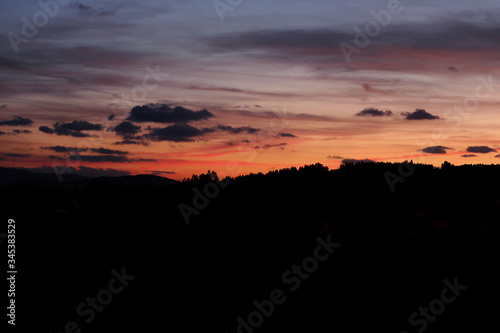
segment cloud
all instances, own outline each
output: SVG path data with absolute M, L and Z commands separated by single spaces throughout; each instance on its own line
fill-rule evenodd
M 417 109 L 413 112 L 402 112 L 401 115 L 406 117 L 407 120 L 431 120 L 440 119 L 439 116 L 435 116 L 422 109 Z
M 7 157 L 22 158 L 26 158 L 32 156 L 31 154 L 27 154 L 13 153 L 3 153 L 2 155 Z
M 55 130 L 47 126 L 40 126 L 39 129 L 39 131 L 49 134 L 53 134 L 55 131 Z
M 67 159 L 57 156 L 53 155 L 49 155 L 49 158 L 55 160 L 65 160 Z
M 329 159 L 334 159 L 339 160 L 343 159 L 343 157 L 335 155 L 330 155 L 326 157 Z
M 496 155 L 493 157 L 497 158 L 500 158 L 500 154 Z
M 366 116 L 377 117 L 388 116 L 392 116 L 392 111 L 388 110 L 384 111 L 374 108 L 365 108 L 365 109 L 357 113 L 356 116 Z
M 121 140 L 123 141 L 118 141 L 113 143 L 113 145 L 146 145 L 147 147 L 148 143 L 146 141 L 136 140 Z
M 469 146 L 466 150 L 467 152 L 474 153 L 479 153 L 483 154 L 492 152 L 496 152 L 496 150 L 492 148 L 485 146 Z
M 66 130 L 75 131 L 84 131 L 88 130 L 93 131 L 99 131 L 103 129 L 103 125 L 99 124 L 93 124 L 86 121 L 74 121 L 70 123 L 60 122 L 59 122 L 53 125 L 56 129 L 56 133 L 58 128 L 62 131 Z
M 343 164 L 350 164 L 367 163 L 376 163 L 375 161 L 368 159 L 362 159 L 364 160 L 356 159 L 344 159 L 340 162 Z
M 114 120 L 116 116 L 115 114 L 111 114 L 110 117 L 109 115 L 107 119 L 110 121 Z
M 149 173 L 153 175 L 169 174 L 176 174 L 176 172 L 170 171 L 150 171 Z
M 77 172 L 76 173 L 81 176 L 90 177 L 115 177 L 126 176 L 130 175 L 130 172 L 113 169 L 109 168 L 105 169 L 99 168 L 93 168 L 89 167 L 81 166 Z
M 12 131 L 13 136 L 14 135 L 23 134 L 28 134 L 32 133 L 31 131 L 27 130 L 20 130 L 16 129 Z
M 39 131 L 49 134 L 56 134 L 59 136 L 88 137 L 91 135 L 80 132 L 82 131 L 98 131 L 103 130 L 104 126 L 100 124 L 93 124 L 86 121 L 74 121 L 70 123 L 60 122 L 53 124 L 53 128 L 46 126 L 40 126 Z
M 473 154 L 467 154 L 459 156 L 462 157 L 467 158 L 470 157 L 477 157 L 477 155 Z
M 251 134 L 260 131 L 260 129 L 256 129 L 248 126 L 240 127 L 234 127 L 226 125 L 221 125 L 219 124 L 215 127 L 202 129 L 207 133 L 217 130 L 229 132 L 233 134 L 239 134 L 243 132 L 245 132 Z
M 0 136 L 5 135 L 8 133 L 1 131 L 0 132 Z
M 92 152 L 104 155 L 128 155 L 129 153 L 128 151 L 112 150 L 113 149 L 101 148 L 94 148 L 90 149 Z
M 98 17 L 102 16 L 106 16 L 113 15 L 115 11 L 109 10 L 105 10 L 102 8 L 95 8 L 85 4 L 83 4 L 79 2 L 73 2 L 75 3 L 71 3 L 70 8 L 71 8 L 77 11 L 81 14 L 86 15 L 93 15 Z
M 27 126 L 32 124 L 34 122 L 30 119 L 17 116 L 14 116 L 14 119 L 5 121 L 0 121 L 0 126 L 4 125 L 9 126 Z
M 1 105 L 0 106 L 0 110 L 3 109 L 7 108 L 8 105 L 7 104 L 3 104 Z
M 286 143 L 280 143 L 278 144 L 267 144 L 262 147 L 262 149 L 266 149 L 275 148 L 279 149 L 284 150 L 286 145 L 288 144 Z
M 296 138 L 297 136 L 293 134 L 289 133 L 278 133 L 277 136 L 279 137 L 283 137 Z
M 113 131 L 119 136 L 123 137 L 124 140 L 121 141 L 121 144 L 140 144 L 147 145 L 142 136 L 137 136 L 136 134 L 142 131 L 141 127 L 135 125 L 128 121 L 125 121 L 114 127 L 108 129 L 108 131 Z M 114 144 L 120 144 L 119 142 Z
M 129 160 L 127 156 L 119 155 L 120 156 L 114 155 L 71 155 L 72 158 L 83 162 L 103 162 L 122 163 L 129 162 Z
M 448 69 L 448 71 L 454 72 L 458 72 L 458 69 L 457 68 L 453 66 L 449 66 Z
M 144 137 L 152 141 L 162 141 L 185 142 L 189 142 L 193 141 L 193 138 L 203 136 L 206 132 L 186 124 L 180 123 L 162 128 L 147 128 L 150 132 L 149 134 L 145 134 Z
M 206 120 L 215 116 L 205 109 L 198 111 L 193 111 L 179 106 L 172 108 L 167 104 L 153 104 L 151 103 L 146 105 L 133 107 L 127 120 L 139 123 L 145 122 L 168 123 L 185 123 L 195 121 Z
M 60 153 L 70 152 L 77 151 L 88 151 L 88 149 L 86 148 L 79 148 L 63 146 L 58 145 L 56 146 L 52 146 L 40 147 L 45 150 L 49 150 Z
M 451 150 L 452 148 L 441 146 L 430 146 L 432 147 L 427 147 L 421 150 L 424 151 L 422 152 L 433 154 L 445 154 L 448 152 L 445 150 Z
M 264 111 L 237 110 L 221 110 L 217 112 L 232 114 L 230 115 L 237 115 L 254 118 L 271 119 L 276 119 L 285 122 L 290 120 L 305 121 L 332 122 L 338 122 L 339 119 L 329 116 L 301 113 L 300 114 L 280 112 Z

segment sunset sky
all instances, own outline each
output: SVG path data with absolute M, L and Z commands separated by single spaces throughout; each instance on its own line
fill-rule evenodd
M 454 164 L 500 163 L 500 2 L 495 0 L 464 1 L 396 0 L 282 0 L 70 1 L 66 0 L 18 1 L 0 0 L 0 166 L 28 168 L 48 172 L 73 168 L 84 174 L 153 174 L 179 179 L 211 170 L 231 176 L 319 162 L 331 168 L 338 168 L 342 161 L 361 160 L 396 162 L 407 160 L 439 166 L 446 160 Z

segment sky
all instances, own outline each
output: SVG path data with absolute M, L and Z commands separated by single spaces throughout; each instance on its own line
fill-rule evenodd
M 500 2 L 483 0 L 470 1 L 384 0 L 283 0 L 73 1 L 69 0 L 15 1 L 0 1 L 0 165 L 60 174 L 79 173 L 85 175 L 153 174 L 178 179 L 212 170 L 223 176 L 234 176 L 320 162 L 333 169 L 348 161 L 401 162 L 407 160 L 439 166 L 445 161 L 455 164 L 500 163 L 499 107 L 500 103 Z

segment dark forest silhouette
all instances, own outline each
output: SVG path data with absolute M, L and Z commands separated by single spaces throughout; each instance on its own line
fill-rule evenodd
M 61 332 L 68 321 L 84 322 L 75 314 L 75 306 L 107 285 L 110 270 L 124 267 L 137 278 L 90 324 L 81 324 L 82 332 L 156 329 L 173 330 L 179 323 L 185 332 L 237 332 L 237 318 L 255 310 L 253 301 L 267 299 L 271 290 L 282 287 L 282 273 L 312 253 L 320 236 L 342 244 L 296 292 L 286 294 L 287 300 L 254 332 L 356 332 L 368 329 L 390 332 L 417 331 L 407 323 L 409 315 L 439 296 L 444 280 L 456 278 L 469 288 L 427 328 L 426 332 L 481 331 L 495 322 L 499 307 L 489 304 L 499 296 L 497 267 L 499 249 L 500 165 L 472 165 L 454 166 L 446 162 L 441 168 L 413 163 L 414 173 L 392 191 L 383 175 L 386 171 L 398 173 L 399 163 L 362 163 L 342 165 L 337 171 L 318 164 L 220 180 L 213 170 L 178 182 L 156 183 L 157 177 L 123 178 L 71 179 L 63 183 L 35 177 L 28 182 L 15 184 L 12 168 L 0 170 L 1 190 L 7 194 L 3 211 L 17 221 L 20 274 L 19 314 L 25 312 L 40 331 Z M 226 183 L 199 213 L 190 215 L 190 223 L 186 224 L 179 209 L 180 204 L 192 206 L 196 188 L 202 194 L 206 185 L 217 181 Z

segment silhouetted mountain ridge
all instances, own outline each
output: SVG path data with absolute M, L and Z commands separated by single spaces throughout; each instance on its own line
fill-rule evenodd
M 74 174 L 66 173 L 62 175 L 61 182 L 56 173 L 47 173 L 37 172 L 21 169 L 0 167 L 0 186 L 18 185 L 27 186 L 53 186 L 73 184 L 74 185 L 86 185 L 92 182 L 96 182 L 104 183 L 116 186 L 145 186 L 149 185 L 158 187 L 169 186 L 178 182 L 178 181 L 163 177 L 152 175 L 148 175 L 144 174 L 132 176 L 121 176 L 113 177 L 109 176 L 93 177 L 88 177 Z

